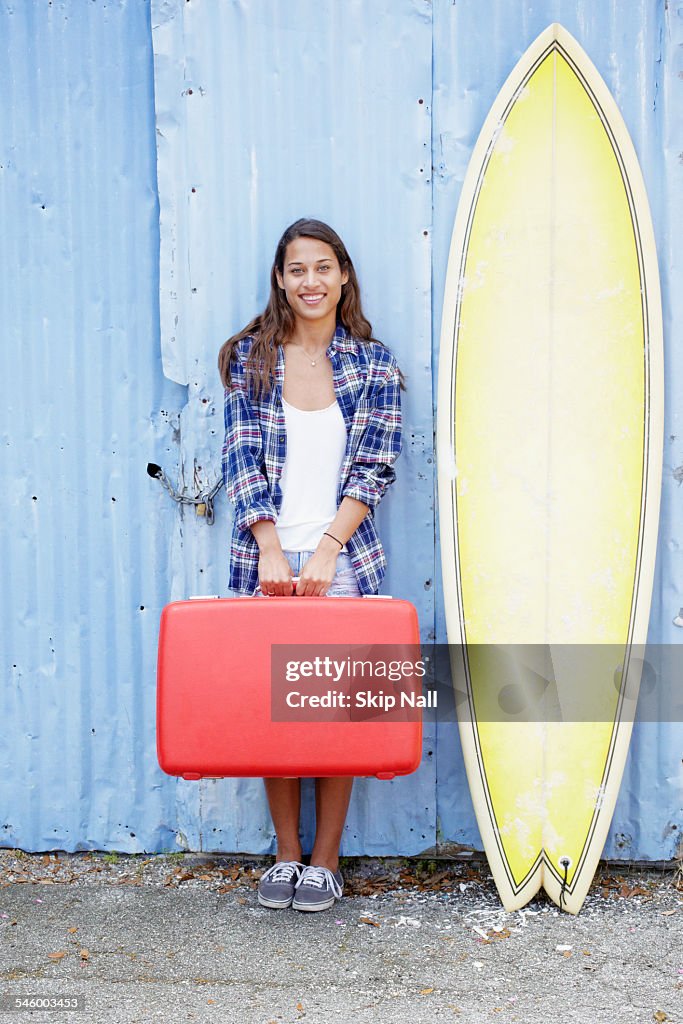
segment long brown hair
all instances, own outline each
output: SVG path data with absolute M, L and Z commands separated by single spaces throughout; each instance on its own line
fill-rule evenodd
M 354 338 L 361 341 L 373 341 L 371 325 L 362 311 L 359 283 L 350 257 L 343 242 L 332 228 L 319 220 L 301 218 L 287 228 L 278 242 L 270 277 L 271 283 L 270 295 L 264 312 L 254 318 L 240 331 L 225 342 L 219 352 L 218 365 L 223 387 L 231 387 L 231 364 L 238 342 L 251 335 L 254 339 L 246 364 L 247 376 L 251 380 L 256 398 L 263 391 L 267 393 L 272 385 L 277 359 L 277 347 L 290 339 L 295 328 L 295 317 L 277 280 L 276 271 L 283 275 L 286 250 L 289 243 L 301 237 L 319 240 L 330 246 L 334 252 L 342 272 L 348 273 L 348 281 L 342 286 L 340 299 L 337 308 L 337 318 Z

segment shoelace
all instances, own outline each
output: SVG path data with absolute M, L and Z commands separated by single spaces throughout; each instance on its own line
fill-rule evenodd
M 260 881 L 279 882 L 287 883 L 291 882 L 293 875 L 304 871 L 305 865 L 300 862 L 291 861 L 287 862 L 277 862 L 267 869 L 261 877 Z
M 342 894 L 342 889 L 330 869 L 326 867 L 318 866 L 307 866 L 295 886 L 296 889 L 303 885 L 309 885 L 320 890 L 326 886 L 330 888 L 333 893 L 337 898 L 341 898 Z

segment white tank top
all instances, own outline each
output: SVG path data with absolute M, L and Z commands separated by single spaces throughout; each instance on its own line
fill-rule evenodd
M 287 438 L 285 463 L 280 481 L 283 503 L 275 526 L 284 551 L 302 551 L 315 550 L 321 537 L 337 515 L 337 493 L 341 468 L 346 448 L 347 436 L 344 419 L 337 402 L 324 409 L 312 411 L 300 410 L 282 399 Z

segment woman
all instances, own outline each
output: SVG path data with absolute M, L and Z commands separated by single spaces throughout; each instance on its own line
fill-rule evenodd
M 329 226 L 317 220 L 302 219 L 289 226 L 279 241 L 271 273 L 271 290 L 266 310 L 220 348 L 219 367 L 225 390 L 225 435 L 223 470 L 227 493 L 235 508 L 230 565 L 230 587 L 238 592 L 271 596 L 291 596 L 295 574 L 297 596 L 354 596 L 377 593 L 387 563 L 374 525 L 373 511 L 395 476 L 393 465 L 401 450 L 400 371 L 392 354 L 371 336 L 371 326 L 363 314 L 356 272 L 343 242 Z M 316 834 L 309 867 L 304 866 L 299 836 L 300 779 L 267 778 L 264 783 L 277 838 L 276 861 L 260 879 L 258 897 L 262 906 L 315 911 L 327 909 L 342 895 L 343 881 L 338 869 L 339 847 L 351 794 L 353 778 L 316 778 Z

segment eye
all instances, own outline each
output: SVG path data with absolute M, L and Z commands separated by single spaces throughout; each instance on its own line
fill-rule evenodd
M 292 268 L 290 272 L 293 274 L 299 274 L 303 272 L 302 268 L 296 267 L 298 268 Z
M 327 272 L 331 269 L 329 264 L 324 264 L 319 266 L 319 271 L 322 272 Z

